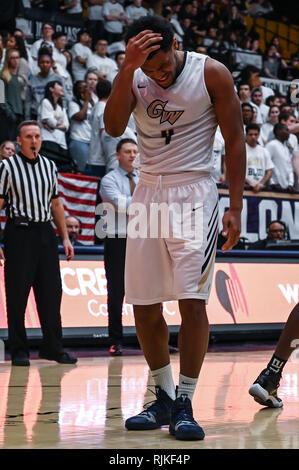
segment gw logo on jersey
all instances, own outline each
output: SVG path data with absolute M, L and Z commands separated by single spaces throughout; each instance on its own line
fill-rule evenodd
M 168 101 L 164 101 L 157 99 L 156 99 L 149 105 L 147 109 L 147 113 L 149 117 L 155 119 L 160 117 L 160 124 L 165 123 L 163 122 L 168 122 L 172 125 L 179 119 L 184 112 L 184 110 L 171 111 L 166 109 L 166 104 L 167 106 Z

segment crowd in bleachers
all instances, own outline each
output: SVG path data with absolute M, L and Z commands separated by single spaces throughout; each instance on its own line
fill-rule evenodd
M 299 50 L 286 59 L 278 36 L 274 36 L 262 51 L 259 35 L 253 27 L 249 32 L 245 20 L 245 16 L 279 19 L 275 7 L 268 1 L 223 0 L 219 1 L 199 0 L 179 0 L 142 3 L 142 0 L 47 0 L 43 1 L 22 0 L 23 9 L 34 7 L 58 12 L 83 22 L 75 41 L 71 41 L 63 30 L 56 30 L 55 25 L 44 22 L 40 37 L 30 41 L 21 28 L 16 27 L 15 17 L 6 22 L 9 28 L 0 30 L 0 80 L 5 92 L 5 100 L 0 106 L 0 159 L 10 155 L 7 146 L 11 148 L 15 145 L 18 124 L 23 120 L 33 119 L 41 123 L 43 142 L 41 153 L 55 160 L 59 171 L 68 171 L 100 177 L 117 166 L 115 150 L 118 139 L 110 137 L 104 130 L 103 113 L 113 80 L 124 59 L 125 47 L 123 36 L 127 25 L 138 17 L 158 12 L 172 23 L 180 49 L 206 54 L 224 63 L 232 71 L 242 108 L 245 135 L 249 125 L 256 123 L 259 129 L 258 147 L 266 148 L 273 165 L 268 183 L 279 189 L 290 191 L 298 189 L 299 165 L 298 133 L 299 129 L 299 109 L 296 89 L 296 85 L 290 85 L 285 95 L 262 84 L 261 77 L 291 81 L 299 78 Z M 218 183 L 225 183 L 225 151 L 219 128 L 215 138 L 215 178 Z M 136 139 L 134 120 L 131 119 L 123 136 Z M 256 174 L 255 187 L 263 178 L 262 169 L 250 167 L 250 171 Z M 281 125 L 285 127 L 286 136 L 281 141 L 278 129 Z M 245 182 L 250 186 L 250 177 Z M 247 142 L 248 151 L 251 144 Z

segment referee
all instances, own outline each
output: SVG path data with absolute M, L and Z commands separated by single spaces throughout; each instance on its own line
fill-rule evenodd
M 51 222 L 52 216 L 62 238 L 67 260 L 72 259 L 74 252 L 67 233 L 63 206 L 58 195 L 57 170 L 53 162 L 38 154 L 42 142 L 40 125 L 35 121 L 24 121 L 19 125 L 17 141 L 20 147 L 20 152 L 0 163 L 0 211 L 6 203 L 7 221 L 4 234 L 4 254 L 0 246 L 0 258 L 5 261 L 4 265 L 8 326 L 8 333 L 12 364 L 18 366 L 30 366 L 25 323 L 25 311 L 30 290 L 33 288 L 43 336 L 39 354 L 40 358 L 56 361 L 63 364 L 74 364 L 78 360 L 62 349 L 62 331 L 60 309 L 62 292 L 57 241 Z

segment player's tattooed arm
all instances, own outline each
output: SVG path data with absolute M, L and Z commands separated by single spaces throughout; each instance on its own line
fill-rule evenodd
M 208 91 L 211 97 L 215 110 L 223 137 L 225 141 L 227 175 L 229 184 L 230 204 L 229 210 L 224 214 L 223 221 L 223 228 L 222 235 L 228 238 L 222 248 L 223 253 L 237 244 L 241 231 L 241 220 L 242 198 L 245 179 L 246 165 L 246 159 L 245 142 L 240 102 L 234 88 L 234 83 L 231 74 L 224 65 L 212 59 L 207 59 L 205 69 L 205 79 Z
M 129 40 L 126 48 L 125 59 L 118 74 L 114 80 L 112 90 L 106 105 L 104 115 L 104 120 L 106 132 L 113 137 L 117 137 L 123 134 L 125 130 L 131 113 L 136 105 L 136 99 L 133 93 L 132 88 L 133 79 L 135 70 L 139 68 L 146 60 L 150 53 L 160 48 L 159 42 L 163 39 L 159 33 L 154 33 L 149 30 L 145 30 Z

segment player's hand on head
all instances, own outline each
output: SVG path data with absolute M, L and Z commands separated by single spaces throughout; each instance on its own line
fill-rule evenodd
M 224 215 L 222 220 L 223 226 L 222 234 L 227 240 L 222 247 L 222 252 L 224 253 L 229 250 L 233 248 L 238 242 L 240 237 L 241 229 L 241 211 L 228 210 Z
M 160 48 L 160 44 L 162 37 L 160 33 L 155 33 L 149 30 L 141 31 L 137 36 L 132 37 L 128 42 L 126 49 L 126 53 L 125 62 L 133 68 L 136 69 L 143 65 L 147 58 L 150 53 Z

